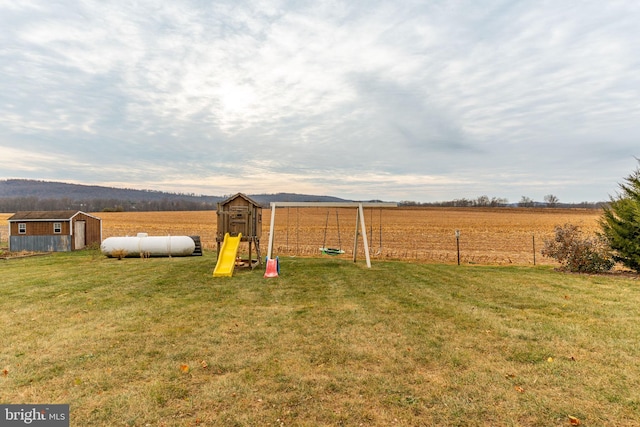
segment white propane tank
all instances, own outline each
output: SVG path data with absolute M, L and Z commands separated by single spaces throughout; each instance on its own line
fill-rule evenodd
M 129 257 L 140 257 L 142 254 L 146 256 L 188 256 L 192 255 L 195 249 L 195 242 L 190 236 L 149 236 L 145 233 L 138 233 L 137 237 L 110 237 L 104 240 L 101 245 L 101 252 L 108 257 L 120 257 L 124 256 Z

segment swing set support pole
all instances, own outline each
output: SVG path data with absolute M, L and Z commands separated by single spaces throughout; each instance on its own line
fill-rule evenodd
M 272 255 L 273 246 L 274 238 L 274 234 L 275 228 L 274 230 L 276 208 L 272 202 L 271 207 L 270 229 L 268 245 L 267 256 L 268 259 L 271 259 Z
M 363 243 L 365 254 L 366 263 L 368 268 L 371 268 L 371 263 L 366 229 L 363 206 L 360 202 L 358 206 L 356 218 L 356 226 L 354 242 L 353 261 L 356 262 L 357 250 L 358 237 L 359 229 L 363 230 L 362 231 Z

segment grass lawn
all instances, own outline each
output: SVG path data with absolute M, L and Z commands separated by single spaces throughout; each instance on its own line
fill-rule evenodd
M 214 254 L 190 258 L 109 259 L 93 251 L 0 261 L 0 403 L 70 403 L 72 426 L 394 426 L 561 426 L 579 423 L 584 426 L 638 426 L 640 421 L 640 284 L 636 277 L 571 275 L 555 272 L 549 267 L 494 267 L 375 262 L 372 269 L 340 258 L 283 258 L 279 279 L 262 279 L 262 271 L 237 270 L 233 278 L 213 278 Z

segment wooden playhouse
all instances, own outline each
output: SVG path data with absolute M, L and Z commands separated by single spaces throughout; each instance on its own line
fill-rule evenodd
M 241 233 L 241 242 L 248 242 L 248 259 L 242 260 L 241 265 L 249 266 L 253 267 L 261 264 L 260 246 L 260 240 L 262 233 L 262 209 L 261 205 L 242 193 L 238 193 L 217 204 L 217 231 L 216 235 L 217 253 L 219 256 L 221 245 L 227 232 L 231 236 L 236 236 Z M 253 246 L 255 249 L 257 259 L 253 259 L 252 254 Z

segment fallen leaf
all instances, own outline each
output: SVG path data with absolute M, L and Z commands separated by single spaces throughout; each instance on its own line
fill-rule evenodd
M 517 392 L 522 393 L 526 392 L 525 391 L 522 387 L 518 386 L 515 386 L 514 388 Z
M 208 364 L 205 360 L 201 360 L 200 363 L 203 369 L 204 367 L 204 369 L 208 368 Z
M 8 370 L 6 369 L 5 368 L 2 372 L 2 374 L 4 377 L 8 376 Z
M 567 295 L 566 295 L 563 297 L 567 300 L 571 298 Z
M 581 421 L 577 418 L 569 415 L 569 417 L 568 415 L 570 425 L 574 426 L 578 426 L 581 425 Z
M 186 364 L 182 364 L 180 367 L 181 372 L 186 373 L 184 374 L 189 373 L 190 369 L 188 365 Z
M 551 357 L 550 356 L 547 360 L 547 362 L 552 363 L 553 362 L 553 358 Z
M 576 360 L 574 356 L 572 356 L 568 358 L 570 359 L 568 360 L 575 362 Z
M 516 375 L 511 373 L 507 373 L 506 375 L 505 373 L 505 378 L 510 379 L 512 379 L 516 377 Z

